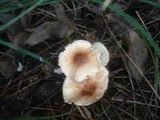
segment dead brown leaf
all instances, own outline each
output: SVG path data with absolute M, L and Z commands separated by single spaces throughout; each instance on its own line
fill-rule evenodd
M 65 35 L 69 35 L 68 36 L 72 34 L 76 28 L 75 26 L 71 21 L 66 15 L 64 11 L 63 5 L 59 4 L 56 4 L 54 5 L 58 20 L 59 21 L 49 21 L 42 24 L 34 28 L 30 29 L 25 29 L 25 31 L 23 32 L 21 32 L 13 36 L 14 35 L 10 36 L 9 37 L 14 44 L 21 46 L 27 44 L 31 46 L 33 46 L 45 41 L 46 40 L 53 37 L 59 38 L 63 38 Z
M 68 35 L 68 36 L 72 34 L 74 31 L 74 30 L 69 28 L 68 25 L 65 24 L 59 21 L 53 21 L 51 22 L 46 22 L 40 25 L 39 26 L 32 29 L 26 29 L 27 32 L 22 32 L 14 36 L 10 37 L 10 39 L 12 42 L 13 43 L 20 46 L 27 44 L 31 46 L 33 46 L 45 41 L 47 39 L 53 37 L 59 38 L 63 38 L 65 36 L 63 35 Z
M 13 57 L 8 56 L 6 55 L 2 55 L 0 58 L 0 72 L 5 78 L 9 78 L 9 77 L 13 76 L 13 75 L 17 70 L 17 66 L 13 58 Z
M 66 35 L 69 35 L 73 33 L 74 31 L 71 29 L 65 24 L 59 21 L 55 21 L 51 22 L 46 22 L 41 25 L 37 27 L 32 29 L 31 29 L 26 30 L 32 32 L 32 33 L 28 39 L 26 40 L 25 44 L 30 44 L 28 45 L 33 46 L 41 42 L 45 42 L 43 41 L 45 40 L 52 37 L 63 38 L 65 34 Z
M 114 5 L 120 9 L 123 10 L 123 11 L 128 9 L 132 3 L 134 1 L 130 0 L 126 2 L 122 0 L 123 1 L 115 1 Z
M 67 25 L 68 25 L 69 28 L 75 30 L 76 30 L 75 24 L 66 16 L 64 7 L 63 6 L 61 3 L 56 3 L 58 4 L 54 4 L 55 11 L 58 19 L 59 21 Z
M 133 28 L 133 26 L 127 21 L 122 17 L 119 15 L 115 13 L 113 14 L 111 14 L 107 15 L 108 21 L 110 23 L 112 23 L 112 29 L 115 35 L 116 36 L 122 40 L 122 44 L 127 48 L 127 53 L 130 58 L 132 61 L 132 62 L 128 59 L 126 59 L 128 67 L 132 77 L 137 80 L 141 80 L 142 78 L 141 73 L 140 75 L 139 70 L 143 73 L 144 75 L 145 73 L 145 68 L 148 55 L 148 51 L 146 46 L 144 40 L 140 38 L 140 37 L 136 31 L 132 30 Z M 140 69 L 138 70 L 137 70 L 137 68 Z
M 8 29 L 5 31 L 8 35 L 13 35 L 17 34 L 23 30 L 25 26 L 26 18 L 27 17 L 22 17 L 21 19 L 16 22 L 12 25 L 6 28 Z M 11 20 L 12 19 L 16 17 L 17 16 L 12 13 L 8 14 L 10 13 L 6 14 L 0 14 L 0 22 L 4 24 Z
M 147 61 L 148 53 L 147 48 L 144 42 L 135 31 L 131 31 L 127 34 L 129 34 L 128 45 L 128 54 L 130 58 L 131 58 L 134 63 L 143 74 L 145 74 L 145 66 L 147 65 L 145 65 Z M 139 73 L 137 69 L 132 63 L 129 59 L 127 62 L 127 66 L 128 65 L 130 71 L 133 78 L 137 80 L 141 80 L 142 78 L 141 74 Z
M 8 36 L 12 43 L 18 45 L 18 46 L 22 46 L 25 45 L 26 40 L 29 38 L 30 34 L 31 33 L 24 32 L 22 32 L 13 36 Z

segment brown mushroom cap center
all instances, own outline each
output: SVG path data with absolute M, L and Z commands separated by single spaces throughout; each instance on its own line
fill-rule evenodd
M 82 96 L 92 96 L 95 92 L 97 87 L 97 83 L 95 82 L 91 82 L 89 79 L 89 81 L 85 83 L 81 92 Z
M 73 61 L 74 65 L 79 66 L 80 66 L 87 63 L 89 61 L 89 57 L 88 52 L 80 52 L 76 53 L 73 57 Z

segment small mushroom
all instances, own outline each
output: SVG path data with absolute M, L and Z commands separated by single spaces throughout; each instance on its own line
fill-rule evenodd
M 92 46 L 93 49 L 98 49 L 100 53 L 100 58 L 102 65 L 106 66 L 108 64 L 109 60 L 109 53 L 107 49 L 103 44 L 99 42 L 95 42 Z
M 76 81 L 79 82 L 81 82 L 86 79 L 90 77 L 95 75 L 98 71 L 101 65 L 100 58 L 99 60 L 100 54 L 98 49 L 94 49 L 90 48 L 93 46 L 90 43 L 84 40 L 78 40 L 76 41 L 75 41 L 71 44 L 68 45 L 62 53 L 60 53 L 59 58 L 59 65 L 62 71 L 67 77 L 72 78 Z
M 81 106 L 86 106 L 91 104 L 99 100 L 104 94 L 108 86 L 108 75 L 109 73 L 107 69 L 103 66 L 101 66 L 99 70 L 94 77 L 92 77 L 88 78 L 81 82 L 78 82 L 73 79 L 69 77 L 66 77 L 66 78 L 63 85 L 63 95 L 64 101 L 70 104 L 73 103 L 76 105 Z

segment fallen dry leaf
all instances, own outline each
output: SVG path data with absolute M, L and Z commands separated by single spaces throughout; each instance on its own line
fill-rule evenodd
M 131 59 L 135 65 L 133 65 L 131 61 L 128 58 L 126 61 L 127 64 L 132 77 L 137 80 L 141 80 L 143 78 L 137 69 L 138 68 L 144 75 L 146 70 L 144 66 L 146 66 L 145 63 L 146 65 L 148 55 L 148 51 L 146 46 L 144 40 L 140 38 L 140 37 L 137 33 L 137 32 L 132 30 L 133 26 L 127 21 L 122 17 L 119 15 L 115 13 L 111 14 L 108 14 L 107 16 L 109 23 L 112 23 L 112 29 L 116 37 L 117 36 L 122 40 L 122 44 L 125 46 L 126 46 L 128 55 Z M 135 66 L 136 64 L 137 68 Z
M 27 18 L 23 17 L 21 19 L 16 22 L 12 25 L 8 27 L 7 28 L 6 33 L 9 35 L 13 35 L 17 34 L 23 30 L 25 26 L 24 25 L 23 23 L 25 23 L 26 19 Z M 16 17 L 17 16 L 12 13 L 13 14 L 2 14 L 1 12 L 0 17 L 0 22 L 4 24 L 11 20 L 12 19 Z
M 46 22 L 42 24 L 35 28 L 31 29 L 26 29 L 27 32 L 22 32 L 14 36 L 10 37 L 11 42 L 19 46 L 21 46 L 27 44 L 31 46 L 33 46 L 45 41 L 47 39 L 53 37 L 59 38 L 63 38 L 65 36 L 63 35 L 68 35 L 68 36 L 72 34 L 74 31 L 74 30 L 69 28 L 68 25 L 65 24 L 59 21 L 54 21 L 50 22 Z
M 129 8 L 133 1 L 131 0 L 130 0 L 126 2 L 124 1 L 116 1 L 114 4 L 116 7 L 124 11 L 125 10 L 127 10 Z
M 14 58 L 6 55 L 2 55 L 0 58 L 0 72 L 5 78 L 9 78 L 9 77 L 13 76 L 13 75 L 17 70 L 17 66 L 14 59 L 12 59 Z
M 43 41 L 51 37 L 63 38 L 65 34 L 66 35 L 69 35 L 73 33 L 74 31 L 68 27 L 69 26 L 59 21 L 54 21 L 52 22 L 46 22 L 41 25 L 37 27 L 32 29 L 31 29 L 26 30 L 32 32 L 32 33 L 28 39 L 26 40 L 25 44 L 30 44 L 28 45 L 33 46 L 41 42 L 45 42 Z
M 127 52 L 129 56 L 132 60 L 134 63 L 143 74 L 145 74 L 145 66 L 147 65 L 145 65 L 147 61 L 148 53 L 147 48 L 145 44 L 143 39 L 140 38 L 138 34 L 134 31 L 131 31 L 127 34 L 129 34 L 128 45 L 128 52 Z M 139 72 L 135 66 L 134 66 L 130 60 L 128 60 L 127 63 L 128 66 L 130 71 L 133 78 L 137 80 L 141 80 L 142 78 L 141 74 Z
M 87 107 L 83 106 L 79 107 L 81 106 L 77 106 L 77 108 L 81 115 L 85 120 L 92 120 L 93 119 L 91 115 L 91 113 L 88 109 Z
M 18 46 L 22 46 L 25 45 L 26 40 L 29 38 L 30 34 L 31 33 L 24 32 L 22 32 L 13 36 L 8 36 L 12 43 L 18 45 Z
M 25 29 L 24 31 L 14 35 L 10 36 L 9 37 L 12 42 L 13 43 L 19 46 L 21 46 L 27 44 L 31 46 L 33 46 L 45 41 L 46 40 L 52 37 L 61 38 L 65 37 L 64 36 L 64 35 L 68 35 L 68 36 L 72 34 L 76 28 L 75 26 L 66 15 L 64 11 L 63 5 L 59 4 L 56 4 L 54 5 L 56 13 L 58 20 L 59 21 L 49 21 L 42 24 L 34 28 L 30 29 Z
M 66 16 L 64 7 L 63 6 L 61 3 L 56 3 L 58 4 L 54 4 L 54 8 L 55 8 L 56 15 L 59 21 L 67 25 L 68 25 L 69 28 L 75 30 L 76 30 L 76 27 L 74 23 Z

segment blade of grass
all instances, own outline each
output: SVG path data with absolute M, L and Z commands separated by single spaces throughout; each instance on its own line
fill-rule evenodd
M 159 7 L 160 7 L 160 3 L 159 2 L 155 2 L 148 0 L 139 0 L 142 2 L 149 3 L 147 4 L 153 5 Z
M 22 17 L 27 14 L 39 5 L 41 4 L 39 3 L 41 3 L 45 0 L 37 0 L 39 1 L 25 11 L 19 15 L 15 18 L 11 20 L 5 24 L 0 26 L 0 31 L 4 30 L 5 29 L 16 22 L 18 20 Z
M 160 75 L 158 67 L 156 60 L 154 56 L 154 54 L 151 49 L 148 43 L 145 41 L 146 44 L 150 53 L 151 57 L 152 58 L 155 69 L 156 74 L 156 78 L 158 82 L 158 93 L 160 96 L 160 78 L 159 73 Z M 142 36 L 142 37 L 144 40 L 146 39 Z
M 27 50 L 17 46 L 17 45 L 12 44 L 8 42 L 1 40 L 0 39 L 0 44 L 1 44 L 15 50 L 25 55 L 28 55 L 40 61 L 41 62 L 45 63 L 51 68 L 53 68 L 53 65 L 45 59 L 42 57 Z
M 160 50 L 157 45 L 147 32 L 145 30 L 134 18 L 124 12 L 120 9 L 111 4 L 109 4 L 108 8 L 109 6 L 109 8 L 122 16 L 132 24 L 140 31 L 141 35 L 145 36 L 145 37 L 148 41 L 154 48 L 156 53 L 157 53 L 157 54 L 160 59 Z M 99 0 L 88 0 L 91 1 L 96 2 L 102 4 L 104 3 Z
M 12 0 L 1 0 L 0 2 L 2 3 L 3 2 L 10 2 Z
M 132 24 L 139 30 L 141 36 L 144 38 L 145 42 L 149 49 L 149 51 L 151 55 L 153 62 L 153 63 L 155 67 L 155 68 L 157 68 L 156 65 L 157 67 L 156 62 L 156 61 L 151 50 L 150 46 L 148 44 L 149 41 L 150 45 L 152 45 L 155 51 L 159 58 L 160 58 L 160 50 L 159 48 L 152 38 L 139 23 L 132 17 L 124 12 L 118 8 L 111 4 L 109 4 L 108 8 L 109 8 L 122 16 Z M 158 76 L 159 74 L 157 69 L 156 70 L 158 82 L 159 84 L 159 90 L 160 88 L 160 77 Z M 88 0 L 91 1 L 102 4 L 104 3 L 99 0 Z M 148 41 L 148 42 L 146 41 L 147 39 Z M 147 81 L 146 81 L 147 83 L 149 82 Z M 153 91 L 155 91 L 154 89 Z
M 25 116 L 12 118 L 6 119 L 9 120 L 46 120 L 50 119 L 59 118 L 70 114 L 72 112 L 68 112 L 63 114 L 52 116 L 47 116 L 41 117 L 37 117 Z
M 146 44 L 148 48 L 152 58 L 154 66 L 155 66 L 156 75 L 157 75 L 156 77 L 158 81 L 158 86 L 159 90 L 158 94 L 160 95 L 160 84 L 159 69 L 158 71 L 156 61 L 155 59 L 152 51 L 148 43 L 148 42 L 153 46 L 154 49 L 159 58 L 160 58 L 160 50 L 159 48 L 152 38 L 146 31 L 134 18 L 127 14 L 122 11 L 118 8 L 113 5 L 110 4 L 108 7 L 121 15 L 126 19 L 129 21 L 138 29 L 141 34 L 140 34 L 144 39 L 142 40 L 146 40 L 146 39 L 149 41 L 147 42 L 148 41 L 145 41 Z M 140 0 L 143 1 L 149 1 L 147 0 Z
M 17 1 L 20 2 L 18 3 L 22 5 L 17 6 L 17 2 L 12 0 L 6 0 L 8 1 L 3 1 L 1 2 L 0 0 L 0 4 L 1 3 L 5 2 L 6 4 L 1 7 L 0 8 L 0 13 L 5 13 L 16 10 L 22 8 L 28 7 L 33 5 L 37 2 L 33 1 L 27 0 L 21 0 Z M 42 6 L 48 4 L 56 3 L 61 1 L 63 0 L 42 0 L 44 1 L 37 6 Z
M 0 13 L 6 13 L 10 11 L 13 11 L 17 9 L 17 7 L 13 7 L 9 6 L 10 7 L 3 8 L 1 9 L 0 7 Z
M 23 4 L 24 3 L 22 3 L 24 6 L 24 7 L 32 5 L 32 6 L 22 13 L 16 17 L 5 24 L 0 26 L 0 31 L 4 30 L 5 29 L 16 22 L 18 20 L 22 17 L 30 12 L 38 6 L 44 5 L 47 4 L 56 3 L 61 1 L 63 0 L 40 0 L 32 1 L 32 2 L 29 0 L 27 0 L 26 3 Z M 3 7 L 0 11 L 0 13 L 12 11 L 10 10 L 16 10 L 16 7 L 18 10 L 18 6 L 11 6 L 4 8 L 3 10 Z M 31 4 L 36 3 L 33 5 Z M 19 7 L 20 8 L 23 6 Z

